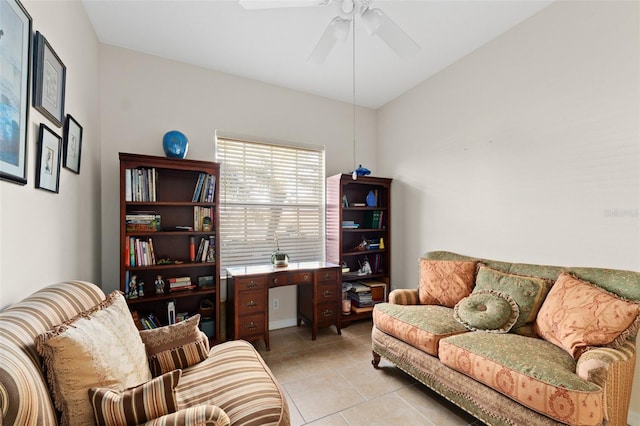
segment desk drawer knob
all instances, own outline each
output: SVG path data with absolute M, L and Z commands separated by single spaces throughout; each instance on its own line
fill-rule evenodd
M 310 277 L 308 274 L 304 274 L 303 276 L 303 280 L 305 281 L 309 281 Z
M 257 283 L 255 281 L 251 281 L 245 285 L 247 286 L 245 287 L 250 288 L 255 288 L 257 287 Z
M 252 300 L 248 302 L 247 301 L 246 306 L 249 308 L 257 306 L 257 302 L 256 302 Z
M 255 329 L 257 328 L 257 324 L 253 321 L 244 325 L 245 329 Z
M 323 296 L 326 298 L 332 297 L 333 293 L 331 291 L 327 290 L 323 293 Z
M 272 280 L 274 284 L 277 284 L 278 282 L 278 278 L 273 278 L 273 280 Z
M 328 280 L 330 278 L 330 274 L 326 273 L 324 273 L 323 278 L 324 280 Z
M 328 309 L 324 311 L 323 310 L 322 315 L 325 317 L 329 317 L 333 315 L 333 310 Z

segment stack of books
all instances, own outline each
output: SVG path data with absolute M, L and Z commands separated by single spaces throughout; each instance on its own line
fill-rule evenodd
M 161 227 L 161 215 L 154 211 L 131 211 L 126 214 L 125 219 L 127 232 L 153 232 L 160 231 Z
M 195 288 L 196 286 L 192 284 L 190 277 L 187 276 L 185 277 L 168 278 L 169 284 L 169 291 L 171 292 L 176 291 L 187 290 Z
M 374 303 L 372 297 L 371 289 L 367 286 L 359 282 L 352 282 L 352 288 L 348 292 L 348 296 L 351 301 L 351 307 L 353 312 L 359 313 L 373 310 Z
M 378 210 L 373 210 L 375 211 L 367 212 L 365 219 L 365 226 L 371 229 L 383 229 L 383 220 L 382 222 L 384 211 Z
M 347 229 L 355 229 L 359 228 L 360 225 L 354 221 L 352 220 L 345 220 L 343 221 L 342 222 L 342 228 Z

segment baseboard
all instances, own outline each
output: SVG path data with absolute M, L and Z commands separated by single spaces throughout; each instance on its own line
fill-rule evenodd
M 297 325 L 297 323 L 296 318 L 290 318 L 286 319 L 277 321 L 269 322 L 269 330 L 274 330 L 283 328 L 290 327 Z
M 636 411 L 630 410 L 628 414 L 628 417 L 627 422 L 629 426 L 640 426 L 640 412 Z

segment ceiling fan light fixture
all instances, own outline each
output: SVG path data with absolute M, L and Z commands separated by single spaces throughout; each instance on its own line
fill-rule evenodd
M 385 14 L 379 9 L 371 9 L 367 8 L 362 14 L 362 22 L 367 32 L 371 35 L 376 34 L 380 27 L 382 23 L 382 18 Z
M 324 62 L 337 41 L 341 41 L 343 42 L 347 39 L 349 34 L 351 21 L 347 19 L 336 17 L 330 23 L 324 32 L 308 59 L 308 62 L 316 64 L 322 64 Z

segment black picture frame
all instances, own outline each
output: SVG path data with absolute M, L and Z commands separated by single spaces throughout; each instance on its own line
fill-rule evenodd
M 2 17 L 0 32 L 0 63 L 4 64 L 0 68 L 0 179 L 23 185 L 27 184 L 27 157 L 30 99 L 29 101 L 32 51 L 32 18 L 26 10 L 18 0 L 0 0 L 0 13 Z
M 40 112 L 50 120 L 58 127 L 62 127 L 64 116 L 65 90 L 66 78 L 66 67 L 46 39 L 40 32 L 36 32 L 34 46 L 34 87 L 33 104 L 34 108 Z
M 38 155 L 35 187 L 41 189 L 56 193 L 59 193 L 59 184 L 61 156 L 62 138 L 46 125 L 41 123 L 39 128 L 38 145 Z
M 80 168 L 82 144 L 83 127 L 69 114 L 67 114 L 64 128 L 63 151 L 63 166 L 67 169 L 77 174 L 80 174 Z

